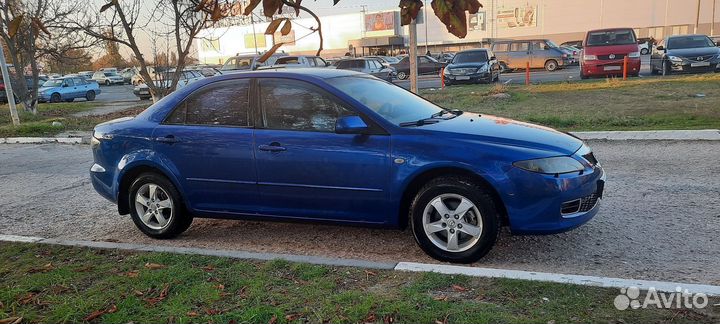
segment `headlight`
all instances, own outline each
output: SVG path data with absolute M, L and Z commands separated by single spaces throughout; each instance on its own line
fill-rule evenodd
M 574 172 L 578 172 L 584 170 L 583 166 L 579 161 L 567 156 L 562 156 L 560 157 L 555 157 L 539 159 L 520 161 L 513 163 L 514 166 L 527 171 L 546 174 L 561 174 Z
M 583 55 L 583 60 L 588 61 L 593 60 L 597 60 L 597 56 L 595 55 Z
M 668 59 L 673 62 L 677 62 L 679 63 L 683 62 L 683 59 L 679 57 L 675 56 L 668 56 Z
M 631 58 L 640 58 L 640 52 L 632 52 L 628 54 L 628 57 Z
M 483 65 L 483 66 L 477 69 L 476 73 L 480 73 L 487 72 L 488 70 L 488 65 Z

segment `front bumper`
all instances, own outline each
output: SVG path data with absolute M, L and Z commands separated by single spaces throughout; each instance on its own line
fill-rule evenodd
M 446 83 L 471 83 L 486 82 L 490 82 L 491 78 L 490 72 L 483 72 L 481 73 L 477 73 L 461 75 L 457 75 L 445 73 L 444 76 Z
M 594 60 L 590 61 L 585 61 L 581 63 L 581 73 L 586 76 L 619 76 L 623 75 L 623 60 Z M 633 58 L 628 60 L 628 68 L 627 70 L 629 75 L 637 75 L 641 69 L 641 58 Z
M 513 179 L 515 190 L 507 197 L 503 198 L 507 209 L 511 232 L 520 235 L 553 234 L 569 231 L 586 223 L 598 213 L 602 196 L 605 186 L 606 176 L 601 166 L 598 165 L 592 168 L 587 168 L 582 174 L 550 175 L 534 174 L 516 167 L 510 170 L 508 176 Z M 579 201 L 583 202 L 583 206 L 578 205 L 577 209 L 567 212 L 567 204 Z
M 694 73 L 701 73 L 712 72 L 720 70 L 720 58 L 710 59 L 712 60 L 702 61 L 691 61 L 684 58 L 682 62 L 674 61 L 670 61 L 670 68 L 671 72 Z

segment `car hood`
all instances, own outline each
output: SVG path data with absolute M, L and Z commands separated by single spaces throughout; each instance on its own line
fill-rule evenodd
M 423 130 L 452 133 L 470 137 L 475 140 L 506 145 L 510 145 L 552 152 L 551 155 L 570 155 L 574 153 L 582 146 L 583 142 L 577 138 L 551 128 L 500 117 L 465 112 L 454 118 L 419 127 Z
M 447 69 L 462 68 L 479 68 L 487 64 L 487 62 L 470 62 L 468 63 L 463 63 L 451 64 L 447 65 Z
M 688 57 L 693 58 L 699 56 L 714 55 L 720 53 L 720 48 L 716 47 L 705 47 L 701 48 L 679 49 L 671 49 L 667 51 L 667 55 L 677 56 L 682 57 Z
M 626 45 L 618 45 L 596 46 L 584 47 L 583 51 L 585 55 L 599 55 L 620 54 L 624 54 L 634 52 L 638 52 L 639 48 L 638 44 L 628 44 Z
M 56 91 L 57 90 L 61 88 L 62 87 L 40 87 L 38 90 L 39 93 L 44 92 Z

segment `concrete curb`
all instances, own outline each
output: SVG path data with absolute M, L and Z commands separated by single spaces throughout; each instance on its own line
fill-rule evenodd
M 585 140 L 661 140 L 684 141 L 720 141 L 720 130 L 714 129 L 706 130 L 674 130 L 652 131 L 608 131 L 586 132 L 572 132 L 573 135 Z M 49 137 L 11 137 L 9 138 L 0 138 L 0 144 L 49 144 L 53 143 L 60 144 L 90 144 L 90 137 L 61 137 L 57 138 Z
M 665 292 L 674 293 L 678 287 L 685 289 L 692 293 L 703 293 L 709 296 L 720 296 L 720 286 L 672 282 L 625 279 L 618 278 L 548 273 L 516 270 L 510 270 L 436 264 L 431 264 L 408 262 L 378 262 L 353 259 L 348 259 L 273 253 L 262 253 L 241 251 L 178 247 L 97 241 L 68 240 L 0 234 L 0 241 L 11 242 L 34 243 L 105 249 L 113 249 L 154 252 L 202 255 L 267 261 L 272 260 L 284 260 L 293 262 L 323 265 L 417 272 L 432 272 L 490 278 L 503 278 L 534 281 L 559 283 L 610 288 L 618 288 L 637 287 L 644 290 L 652 288 L 659 292 Z
M 714 129 L 709 129 L 705 130 L 671 130 L 649 131 L 608 131 L 586 132 L 572 132 L 572 134 L 584 140 L 664 140 L 687 141 L 715 141 L 720 140 L 720 130 Z
M 483 268 L 437 264 L 428 264 L 408 262 L 399 262 L 395 268 L 398 271 L 423 272 L 432 272 L 446 274 L 466 275 L 468 276 L 492 278 L 503 278 L 534 281 L 550 282 L 588 286 L 593 286 L 609 288 L 618 288 L 637 287 L 644 291 L 653 288 L 659 292 L 665 292 L 672 293 L 677 292 L 676 288 L 680 287 L 683 291 L 686 289 L 691 293 L 703 293 L 709 296 L 720 296 L 720 286 L 672 282 L 627 279 L 579 275 L 572 275 L 514 270 Z

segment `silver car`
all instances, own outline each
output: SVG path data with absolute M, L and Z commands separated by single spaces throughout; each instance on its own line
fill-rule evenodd
M 379 59 L 373 58 L 356 58 L 354 59 L 346 59 L 336 62 L 335 65 L 336 69 L 340 69 L 351 70 L 372 75 L 381 79 L 391 82 L 397 73 L 394 68 L 385 66 Z

